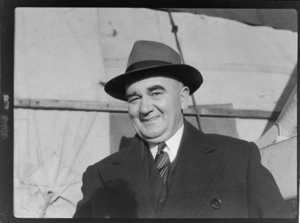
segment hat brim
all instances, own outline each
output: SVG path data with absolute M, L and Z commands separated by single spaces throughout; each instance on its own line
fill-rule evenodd
M 106 83 L 104 88 L 107 93 L 111 96 L 115 98 L 120 100 L 127 101 L 125 94 L 125 84 L 127 79 L 134 80 L 138 80 L 146 78 L 155 74 L 159 75 L 164 76 L 164 74 L 172 74 L 170 76 L 175 78 L 182 82 L 185 86 L 189 87 L 190 93 L 191 95 L 200 87 L 203 82 L 203 79 L 201 74 L 198 70 L 191 66 L 184 64 L 169 64 L 171 65 L 155 66 L 144 69 L 139 69 L 129 72 L 120 75 L 112 79 Z

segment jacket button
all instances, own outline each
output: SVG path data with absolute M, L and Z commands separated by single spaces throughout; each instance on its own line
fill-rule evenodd
M 213 208 L 218 210 L 221 209 L 221 200 L 217 198 L 214 198 L 212 199 L 210 205 L 211 203 L 211 207 L 213 207 Z

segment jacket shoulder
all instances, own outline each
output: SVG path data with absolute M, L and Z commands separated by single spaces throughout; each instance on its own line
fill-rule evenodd
M 229 150 L 237 151 L 235 150 L 244 151 L 248 151 L 252 148 L 258 149 L 256 145 L 252 142 L 248 142 L 248 141 L 236 138 L 229 136 L 210 133 L 205 133 L 200 130 L 196 129 L 195 127 L 188 122 L 185 122 L 186 124 L 185 139 L 186 137 L 187 141 L 192 141 L 194 144 L 205 145 L 209 147 L 213 148 L 217 150 L 226 150 L 231 151 Z
M 126 147 L 125 149 L 118 151 L 110 155 L 109 155 L 101 160 L 91 165 L 93 167 L 97 168 L 102 166 L 109 165 L 114 162 L 114 161 L 119 159 L 119 157 L 121 157 L 126 151 Z
M 99 167 L 107 165 L 111 165 L 112 163 L 117 162 L 126 154 L 132 145 L 132 144 L 137 143 L 138 139 L 135 137 L 131 139 L 129 144 L 125 147 L 110 155 L 109 155 L 101 160 L 91 165 L 93 167 Z
M 229 136 L 216 134 L 210 133 L 208 134 L 204 134 L 204 136 L 205 136 L 207 140 L 212 141 L 218 140 L 217 141 L 217 142 L 221 142 L 234 143 L 241 143 L 241 144 L 245 143 L 249 143 L 248 141 L 241 139 L 236 138 Z
M 232 137 L 223 135 L 215 134 L 204 134 L 205 141 L 210 142 L 208 143 L 212 145 L 217 149 L 222 149 L 233 150 L 235 153 L 237 150 L 244 151 L 248 151 L 247 152 L 252 148 L 258 149 L 255 143 L 251 142 L 245 140 Z

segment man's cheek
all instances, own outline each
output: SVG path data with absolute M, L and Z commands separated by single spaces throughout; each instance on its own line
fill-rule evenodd
M 132 108 L 129 108 L 128 113 L 130 118 L 133 119 L 137 117 L 138 117 L 138 113 L 136 109 Z

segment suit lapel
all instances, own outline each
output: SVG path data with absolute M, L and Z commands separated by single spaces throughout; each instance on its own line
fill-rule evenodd
M 108 165 L 106 165 L 99 170 L 101 177 L 106 188 L 121 213 L 123 217 L 136 218 L 152 218 L 156 217 L 153 207 L 153 203 L 151 201 L 147 175 L 147 170 L 144 166 L 143 161 L 143 155 L 145 147 L 144 143 L 136 137 L 135 137 L 129 147 L 120 152 L 120 154 Z
M 178 158 L 168 193 L 168 197 L 165 204 L 165 209 L 161 216 L 162 217 L 170 217 L 189 218 L 195 215 L 195 214 L 200 207 L 205 198 L 211 190 L 221 170 L 227 154 L 221 150 L 216 150 L 212 143 L 207 141 L 205 135 L 197 130 L 189 123 L 185 121 L 185 128 L 179 150 Z

